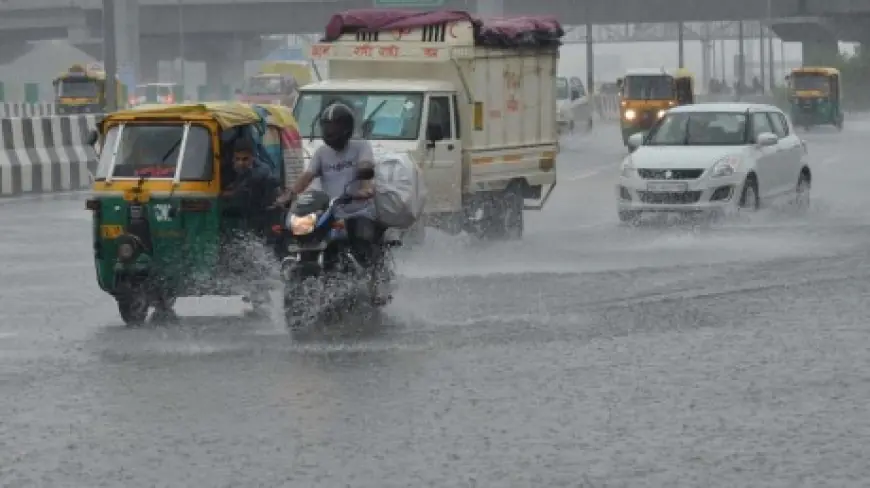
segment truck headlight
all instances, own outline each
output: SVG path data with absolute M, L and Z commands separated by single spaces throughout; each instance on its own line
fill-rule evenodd
M 632 109 L 627 109 L 624 114 L 624 118 L 629 121 L 634 120 L 636 117 L 636 111 Z

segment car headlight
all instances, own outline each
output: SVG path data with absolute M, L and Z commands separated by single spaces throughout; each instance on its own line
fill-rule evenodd
M 316 213 L 312 213 L 304 216 L 291 215 L 289 219 L 290 229 L 293 234 L 298 236 L 307 235 L 313 232 L 318 218 Z
M 667 110 L 660 110 L 657 114 L 657 118 L 661 118 L 665 115 L 666 111 Z
M 740 163 L 740 158 L 733 156 L 728 156 L 721 159 L 712 166 L 710 174 L 712 178 L 721 177 L 725 177 L 733 175 L 738 170 Z
M 625 178 L 631 178 L 635 176 L 637 170 L 630 161 L 625 161 L 627 162 L 622 163 L 621 172 L 621 176 Z
M 631 121 L 629 120 L 633 120 L 636 118 L 636 114 L 635 110 L 631 109 L 629 109 L 625 111 L 624 116 L 625 119 Z

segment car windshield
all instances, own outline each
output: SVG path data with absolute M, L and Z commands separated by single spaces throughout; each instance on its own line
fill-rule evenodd
M 207 129 L 200 126 L 191 126 L 186 142 L 183 141 L 184 127 L 180 125 L 137 125 L 125 125 L 122 130 L 114 126 L 106 136 L 96 175 L 96 180 L 105 180 L 112 165 L 112 154 L 119 135 L 121 139 L 119 144 L 112 174 L 112 178 L 174 178 L 179 161 L 179 152 L 184 145 L 185 150 L 180 179 L 186 181 L 206 181 L 211 179 L 213 154 L 211 137 Z
M 720 146 L 741 145 L 747 144 L 747 138 L 746 127 L 747 117 L 745 113 L 712 112 L 683 112 L 667 114 L 651 129 L 645 144 L 653 146 L 658 145 Z
M 793 89 L 799 91 L 807 91 L 811 90 L 820 91 L 827 91 L 829 87 L 829 81 L 827 77 L 815 74 L 793 74 L 791 78 L 791 84 Z
M 283 88 L 282 78 L 275 76 L 256 76 L 249 79 L 245 90 L 245 94 L 250 95 L 279 95 L 283 93 Z
M 569 91 L 568 82 L 566 78 L 560 77 L 556 79 L 556 96 L 557 100 L 567 100 L 569 97 Z
M 624 77 L 623 94 L 623 98 L 634 100 L 666 100 L 673 99 L 675 94 L 672 77 L 665 75 L 632 75 Z
M 80 79 L 67 79 L 60 80 L 57 86 L 57 96 L 61 97 L 82 98 L 97 98 L 99 95 L 99 81 L 84 78 Z
M 365 120 L 370 119 L 373 124 L 368 138 L 374 140 L 416 140 L 420 130 L 423 94 L 418 93 L 374 92 L 319 92 L 305 91 L 294 108 L 294 114 L 299 125 L 301 134 L 305 137 L 321 137 L 320 128 L 318 122 L 320 113 L 329 105 L 336 102 L 345 104 L 354 110 L 356 124 L 355 137 L 363 137 L 361 126 Z

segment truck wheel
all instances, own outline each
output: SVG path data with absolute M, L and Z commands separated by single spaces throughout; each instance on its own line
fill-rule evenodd
M 524 200 L 520 186 L 512 183 L 500 196 L 501 198 L 496 197 L 490 207 L 491 214 L 487 217 L 487 230 L 485 238 L 501 240 L 520 240 L 524 232 Z

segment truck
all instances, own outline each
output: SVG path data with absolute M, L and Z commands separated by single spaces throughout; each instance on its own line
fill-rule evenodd
M 357 115 L 357 135 L 369 139 L 376 150 L 406 154 L 420 167 L 428 192 L 421 227 L 438 228 L 454 236 L 463 231 L 481 238 L 518 239 L 523 235 L 525 210 L 542 211 L 557 183 L 556 158 L 559 149 L 556 110 L 556 73 L 563 30 L 554 17 L 529 17 L 484 21 L 463 12 L 356 11 L 334 15 L 321 42 L 310 46 L 310 60 L 327 63 L 330 79 L 303 86 L 293 111 L 309 155 L 322 144 L 317 121 L 324 108 L 336 101 L 350 106 Z
M 259 73 L 247 79 L 242 95 L 239 97 L 239 101 L 250 103 L 270 103 L 292 107 L 295 103 L 299 87 L 310 82 L 312 69 L 309 63 L 288 61 L 277 61 L 264 64 L 260 69 Z
M 91 113 L 95 114 L 104 113 L 106 108 L 106 72 L 98 65 L 85 66 L 78 64 L 73 64 L 67 71 L 62 73 L 52 81 L 55 93 L 55 112 L 59 115 L 78 114 L 82 113 L 86 114 Z M 117 101 L 119 107 L 124 107 L 126 100 L 126 88 L 116 77 Z

